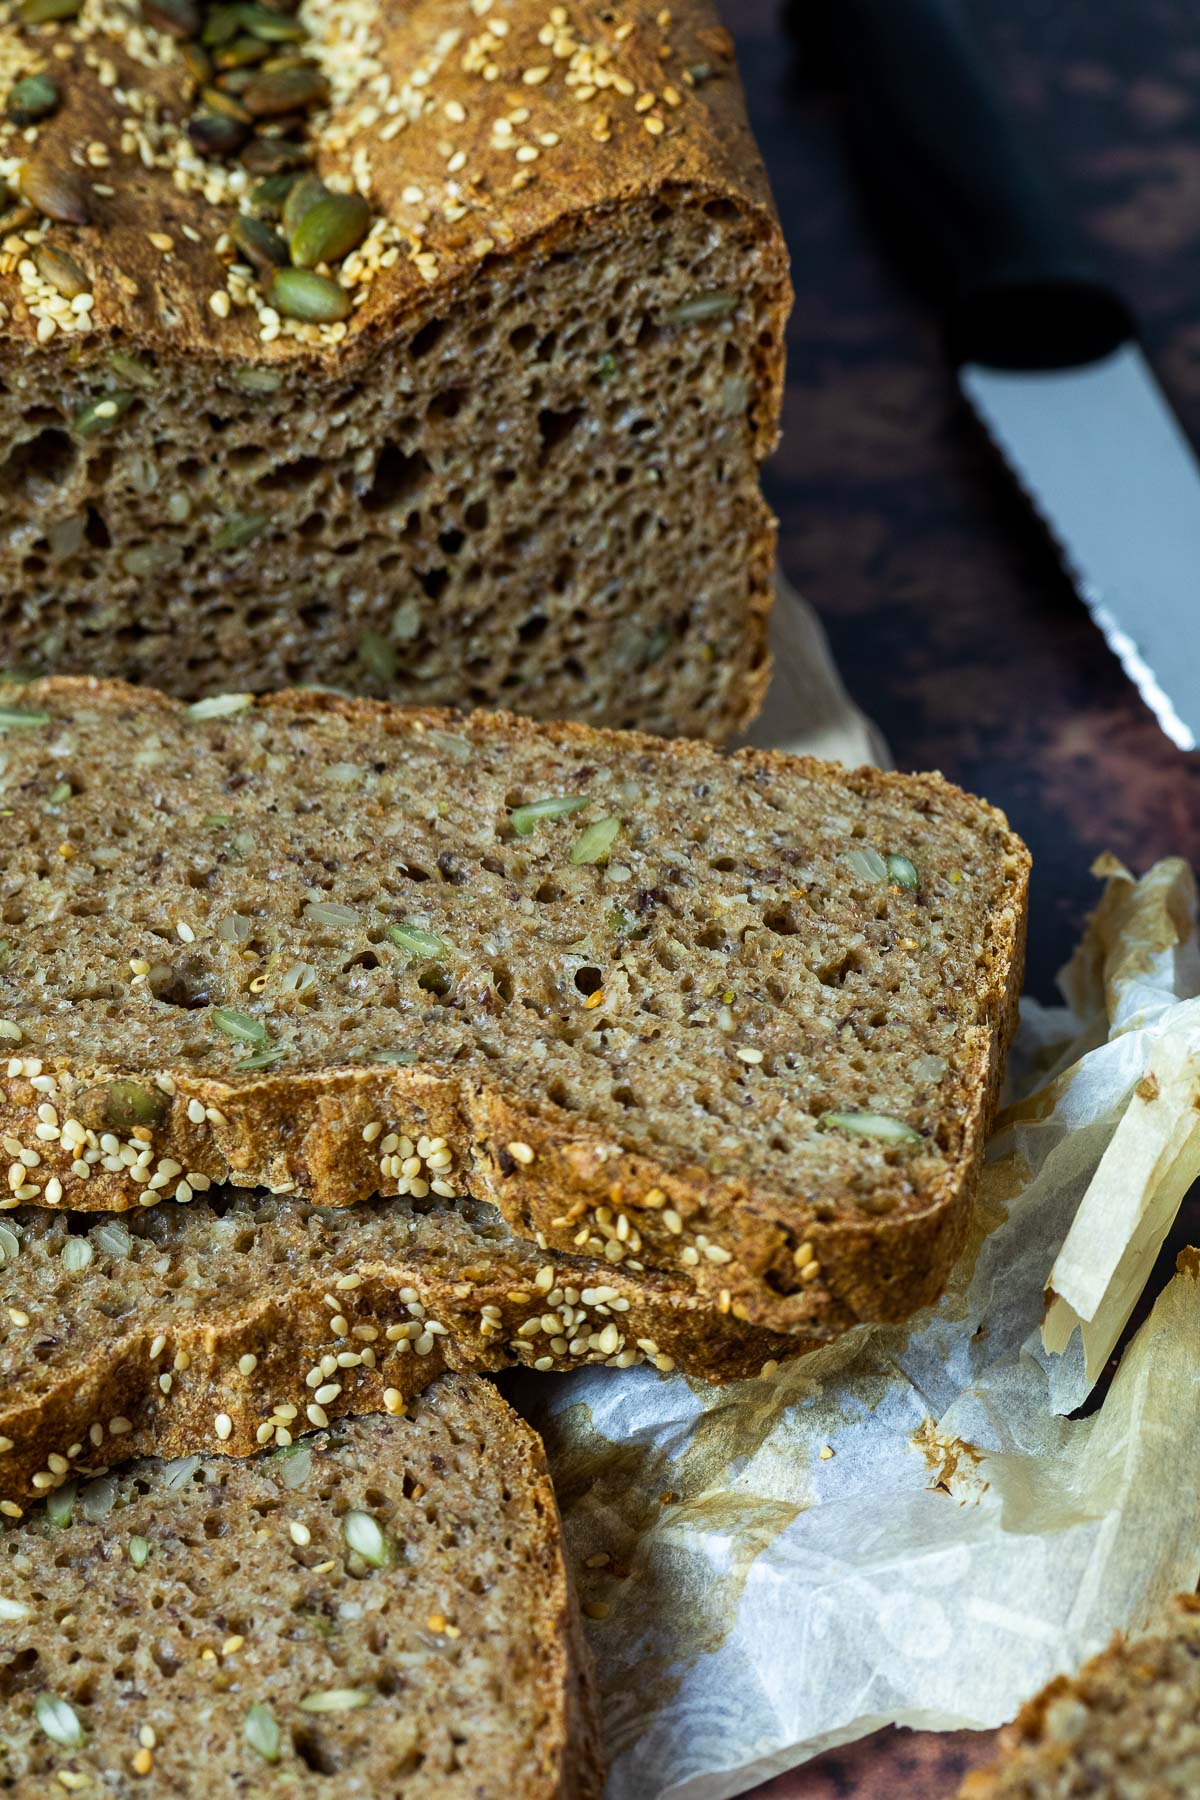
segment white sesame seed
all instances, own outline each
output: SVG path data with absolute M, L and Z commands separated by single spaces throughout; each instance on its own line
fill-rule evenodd
M 311 1542 L 311 1533 L 308 1527 L 299 1521 L 290 1521 L 289 1526 L 289 1533 L 293 1543 L 300 1547 L 307 1547 Z
M 233 1426 L 230 1416 L 225 1413 L 220 1413 L 215 1416 L 214 1423 L 214 1430 L 219 1440 L 223 1442 L 228 1440 L 232 1433 Z

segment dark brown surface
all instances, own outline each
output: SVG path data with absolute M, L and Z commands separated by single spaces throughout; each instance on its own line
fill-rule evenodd
M 770 467 L 768 493 L 780 516 L 783 567 L 819 609 L 851 692 L 885 729 L 900 767 L 936 767 L 1004 807 L 1035 853 L 1028 985 L 1045 998 L 1096 894 L 1088 865 L 1107 848 L 1139 867 L 1170 851 L 1200 860 L 1200 761 L 1170 746 L 1111 656 L 981 440 L 940 353 L 936 312 L 883 257 L 847 176 L 838 99 L 828 71 L 785 41 L 778 0 L 726 0 L 757 128 L 782 212 L 797 289 L 782 447 Z M 996 74 L 1078 218 L 1144 323 L 1146 343 L 1193 439 L 1200 439 L 1200 65 L 1193 8 L 1183 0 L 1057 0 L 968 0 Z M 939 1800 L 954 1795 L 964 1770 L 990 1758 L 991 1734 L 882 1732 L 760 1789 L 760 1800 Z M 1193 1195 L 1161 1264 L 1200 1230 L 1200 1203 Z

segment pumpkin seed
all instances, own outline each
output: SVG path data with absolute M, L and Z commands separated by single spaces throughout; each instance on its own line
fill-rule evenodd
M 275 1763 L 280 1759 L 282 1735 L 271 1709 L 265 1704 L 260 1702 L 250 1706 L 245 1716 L 244 1733 L 247 1742 L 266 1762 Z
M 94 436 L 112 429 L 137 398 L 132 391 L 120 390 L 105 394 L 82 408 L 75 416 L 71 426 L 76 435 L 86 437 Z
M 187 73 L 199 88 L 211 81 L 214 71 L 214 65 L 211 57 L 201 44 L 193 41 L 182 44 L 180 51 L 180 59 Z
M 21 195 L 45 217 L 64 223 L 82 226 L 90 223 L 91 214 L 85 189 L 75 174 L 45 158 L 35 158 L 21 166 L 18 177 Z
M 46 1513 L 49 1524 L 61 1530 L 70 1524 L 77 1491 L 77 1483 L 72 1481 L 53 1491 L 48 1497 L 46 1505 Z
M 14 708 L 0 707 L 0 732 L 11 729 L 29 729 L 42 727 L 51 723 L 51 717 L 48 713 L 32 712 Z
M 92 290 L 89 278 L 77 262 L 67 253 L 48 243 L 35 246 L 32 256 L 40 277 L 67 299 L 73 299 Z
M 366 669 L 379 680 L 393 681 L 397 673 L 397 656 L 395 648 L 382 634 L 372 630 L 364 633 L 358 644 L 358 657 Z
M 286 170 L 298 170 L 310 160 L 310 150 L 305 144 L 282 137 L 268 139 L 255 137 L 242 151 L 240 161 L 249 172 L 256 175 L 270 175 Z
M 886 859 L 887 874 L 892 884 L 911 891 L 917 891 L 920 886 L 920 876 L 915 864 L 906 856 L 899 854 L 889 854 Z
M 235 8 L 243 29 L 268 43 L 282 42 L 297 43 L 306 40 L 309 35 L 307 28 L 298 19 L 246 0 Z
M 555 819 L 571 815 L 589 805 L 589 796 L 551 796 L 514 808 L 511 814 L 511 822 L 516 835 L 524 837 L 531 835 L 538 821 L 542 819 Z
M 321 263 L 331 264 L 339 261 L 362 242 L 370 226 L 372 210 L 360 195 L 331 194 L 306 210 L 292 234 L 290 244 L 292 262 L 299 268 L 310 269 Z
M 739 295 L 727 290 L 718 290 L 699 294 L 666 311 L 661 317 L 664 324 L 688 324 L 714 318 L 726 316 L 734 311 L 739 303 Z
M 391 1551 L 386 1535 L 376 1518 L 368 1512 L 353 1508 L 343 1517 L 343 1532 L 347 1546 L 372 1567 L 385 1568 L 391 1561 Z
M 290 238 L 308 212 L 328 196 L 330 191 L 317 176 L 309 174 L 295 181 L 284 202 L 281 216 L 285 233 Z
M 269 47 L 260 39 L 248 36 L 241 36 L 217 48 L 214 54 L 214 65 L 223 72 L 243 74 L 252 80 L 254 67 L 264 61 L 269 54 Z
M 247 693 L 226 693 L 207 696 L 187 707 L 187 715 L 194 720 L 203 721 L 226 717 L 245 710 L 254 704 L 254 695 Z M 207 819 L 207 824 L 227 826 L 233 822 L 227 817 Z
M 890 1116 L 867 1111 L 859 1112 L 830 1111 L 823 1114 L 819 1122 L 823 1128 L 841 1130 L 853 1135 L 895 1144 L 921 1143 L 921 1134 L 903 1120 Z
M 20 1240 L 15 1232 L 9 1226 L 1 1226 L 0 1231 L 0 1266 L 15 1261 L 20 1254 Z
M 322 1691 L 304 1697 L 299 1703 L 301 1710 L 312 1713 L 332 1713 L 350 1710 L 370 1704 L 376 1696 L 375 1691 L 362 1688 L 343 1688 Z
M 258 1048 L 267 1048 L 270 1042 L 268 1029 L 261 1019 L 235 1009 L 218 1007 L 212 1010 L 212 1019 L 217 1029 L 235 1041 Z
M 209 7 L 201 35 L 201 41 L 205 46 L 214 47 L 227 43 L 239 34 L 240 23 L 235 6 L 225 5 L 215 5 Z
M 350 294 L 336 282 L 313 271 L 301 269 L 283 269 L 276 274 L 271 289 L 271 303 L 283 316 L 314 323 L 328 323 L 345 319 L 351 310 Z
M 61 1747 L 69 1749 L 80 1749 L 84 1743 L 83 1728 L 75 1711 L 67 1701 L 52 1693 L 44 1692 L 35 1697 L 35 1712 L 38 1723 L 45 1735 Z
M 402 1066 L 414 1066 L 419 1059 L 416 1052 L 411 1050 L 395 1050 L 372 1053 L 367 1060 L 372 1063 Z
M 38 73 L 17 81 L 10 90 L 6 106 L 7 117 L 15 124 L 23 127 L 48 117 L 56 111 L 61 101 L 61 94 L 57 85 L 48 74 Z
M 194 114 L 189 120 L 186 129 L 190 142 L 202 155 L 210 157 L 225 157 L 239 150 L 248 141 L 249 127 L 240 121 L 222 113 L 203 112 Z
M 199 33 L 202 20 L 200 10 L 193 0 L 142 0 L 142 14 L 147 23 L 181 41 L 193 38 Z
M 232 235 L 235 242 L 257 266 L 265 270 L 286 266 L 288 262 L 288 249 L 282 238 L 265 222 L 247 214 L 240 214 L 233 227 Z
M 266 394 L 278 391 L 283 382 L 283 374 L 280 370 L 248 366 L 232 371 L 230 379 L 239 388 L 245 392 L 256 394 Z
M 336 902 L 306 902 L 301 915 L 316 924 L 337 928 L 356 928 L 360 921 L 360 915 L 356 909 Z
M 255 1072 L 271 1068 L 286 1057 L 286 1052 L 282 1046 L 270 1046 L 241 1059 L 233 1065 L 234 1072 Z
M 105 1105 L 105 1119 L 111 1128 L 127 1135 L 137 1126 L 154 1126 L 160 1123 L 170 1108 L 167 1095 L 131 1079 L 124 1079 L 112 1083 L 108 1089 Z
M 214 547 L 220 551 L 244 547 L 255 540 L 265 528 L 268 522 L 267 517 L 260 515 L 231 515 L 220 525 L 213 538 Z
M 405 923 L 389 926 L 389 937 L 397 946 L 415 956 L 436 957 L 449 953 L 452 947 L 448 941 L 415 924 Z
M 265 73 L 247 89 L 243 97 L 248 111 L 256 118 L 277 117 L 325 104 L 329 96 L 328 82 L 318 69 L 310 66 Z
M 610 850 L 621 828 L 621 820 L 613 815 L 601 819 L 588 826 L 575 841 L 571 849 L 570 862 L 575 865 L 598 864 L 606 861 Z
M 37 24 L 57 22 L 76 17 L 81 9 L 83 0 L 22 0 L 17 11 L 23 24 Z
M 114 373 L 130 384 L 147 391 L 153 391 L 158 385 L 157 373 L 153 367 L 127 351 L 118 348 L 110 351 L 107 358 L 108 364 Z
M 129 1559 L 134 1568 L 141 1569 L 148 1560 L 150 1549 L 149 1541 L 143 1536 L 135 1535 L 129 1539 L 128 1552 Z
M 200 100 L 209 112 L 235 121 L 248 128 L 252 123 L 250 115 L 236 97 L 217 87 L 205 87 L 200 96 Z
M 90 1241 L 84 1237 L 70 1237 L 63 1247 L 60 1259 L 64 1269 L 71 1273 L 80 1272 L 90 1266 L 94 1259 L 94 1252 Z
M 294 171 L 282 170 L 266 177 L 256 183 L 249 196 L 249 205 L 258 212 L 272 218 L 279 218 L 288 194 L 298 178 Z

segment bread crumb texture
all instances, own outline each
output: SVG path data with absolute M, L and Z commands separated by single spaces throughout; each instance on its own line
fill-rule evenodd
M 972 1773 L 962 1786 L 960 1800 L 1100 1800 L 1189 1800 L 1200 1791 L 1200 1600 L 1190 1594 L 1177 1600 L 1173 1618 L 1159 1633 L 1115 1645 L 1086 1664 L 1077 1677 L 1059 1677 L 1026 1706 L 1002 1736 L 1002 1757 L 994 1767 Z
M 765 687 L 774 526 L 760 493 L 759 466 L 777 434 L 789 289 L 785 248 L 742 104 L 730 40 L 708 3 L 546 6 L 542 0 L 244 0 L 14 0 L 0 22 L 0 463 L 8 526 L 0 554 L 0 635 L 10 667 L 132 676 L 184 694 L 305 680 L 410 700 L 519 704 L 525 712 L 721 737 L 753 715 Z
M 60 680 L 0 691 L 0 834 L 4 947 L 0 954 L 0 1122 L 8 1205 L 113 1209 L 193 1198 L 229 1181 L 339 1205 L 375 1194 L 490 1201 L 523 1237 L 631 1270 L 665 1269 L 737 1319 L 805 1335 L 830 1335 L 855 1319 L 900 1317 L 937 1292 L 959 1243 L 1018 990 L 1028 856 L 999 813 L 933 777 L 899 777 L 780 757 L 486 716 L 404 711 L 315 695 L 227 696 L 192 708 L 126 687 Z

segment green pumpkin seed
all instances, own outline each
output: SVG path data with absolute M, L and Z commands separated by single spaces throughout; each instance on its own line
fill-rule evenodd
M 194 114 L 188 121 L 187 134 L 192 145 L 205 157 L 226 157 L 240 149 L 246 142 L 249 135 L 249 126 L 223 113 L 202 112 Z
M 31 254 L 40 277 L 68 300 L 91 291 L 90 279 L 73 257 L 49 243 L 36 245 Z
M 261 1019 L 235 1009 L 218 1007 L 212 1010 L 212 1020 L 217 1029 L 236 1042 L 242 1043 L 257 1049 L 267 1049 L 270 1044 L 269 1031 Z
M 263 74 L 247 89 L 243 97 L 248 111 L 256 118 L 280 117 L 295 112 L 304 112 L 312 107 L 325 104 L 329 96 L 328 82 L 317 68 L 309 66 Z
M 436 957 L 448 954 L 452 947 L 448 941 L 421 927 L 407 922 L 390 926 L 388 934 L 392 942 L 413 956 Z
M 357 651 L 359 659 L 367 670 L 378 679 L 389 682 L 395 679 L 397 672 L 397 656 L 395 648 L 382 634 L 372 630 L 364 633 L 359 642 Z
M 250 115 L 235 96 L 217 87 L 205 87 L 199 97 L 201 102 L 209 113 L 233 120 L 243 126 L 249 127 L 252 123 Z
M 532 834 L 538 821 L 545 819 L 555 819 L 571 815 L 589 805 L 589 796 L 551 796 L 514 808 L 511 814 L 511 822 L 514 830 L 518 836 L 526 837 Z
M 284 203 L 281 216 L 285 234 L 290 238 L 309 210 L 329 196 L 330 191 L 318 177 L 309 173 L 296 180 L 289 191 Z
M 71 426 L 77 436 L 87 437 L 98 435 L 113 428 L 136 399 L 136 394 L 130 391 L 117 391 L 105 394 L 82 408 L 75 416 Z
M 248 366 L 232 371 L 230 379 L 242 391 L 254 394 L 267 394 L 277 392 L 282 385 L 284 377 L 280 370 Z
M 285 1049 L 280 1046 L 270 1046 L 241 1059 L 233 1065 L 234 1072 L 256 1072 L 274 1067 L 287 1056 Z
M 123 1079 L 109 1085 L 105 1103 L 105 1121 L 113 1130 L 127 1134 L 137 1127 L 153 1127 L 161 1123 L 169 1109 L 169 1101 L 167 1095 L 131 1079 Z
M 29 729 L 41 727 L 51 723 L 51 717 L 48 713 L 34 712 L 8 707 L 0 707 L 0 732 L 11 729 Z
M 78 1717 L 73 1708 L 67 1701 L 52 1693 L 44 1692 L 37 1695 L 35 1702 L 35 1714 L 39 1725 L 46 1736 L 59 1746 L 68 1749 L 80 1749 L 84 1743 L 84 1732 Z
M 48 1496 L 46 1504 L 46 1514 L 48 1522 L 57 1529 L 63 1529 L 70 1524 L 78 1487 L 77 1482 L 71 1481 L 54 1491 Z
M 201 42 L 208 47 L 220 46 L 230 41 L 238 35 L 240 30 L 240 23 L 235 6 L 225 5 L 215 5 L 209 7 L 201 34 Z
M 76 17 L 81 9 L 83 0 L 20 0 L 18 15 L 23 24 L 39 24 L 64 21 Z
M 921 1134 L 903 1120 L 887 1115 L 870 1112 L 851 1112 L 831 1111 L 823 1114 L 819 1122 L 822 1128 L 841 1130 L 852 1135 L 894 1144 L 921 1143 Z
M 267 223 L 247 214 L 240 214 L 233 227 L 232 235 L 235 242 L 255 264 L 264 269 L 286 267 L 288 262 L 288 249 L 282 238 Z
M 35 123 L 54 114 L 61 102 L 61 92 L 49 74 L 39 73 L 17 81 L 10 90 L 6 106 L 7 117 L 15 124 L 22 127 Z
M 248 36 L 241 36 L 217 48 L 214 53 L 214 66 L 223 72 L 241 74 L 252 80 L 254 68 L 269 56 L 269 46 L 259 39 Z
M 244 1735 L 248 1744 L 267 1762 L 276 1763 L 280 1760 L 282 1737 L 280 1729 L 270 1708 L 266 1704 L 259 1702 L 249 1707 L 245 1716 Z
M 199 43 L 193 41 L 182 44 L 180 51 L 180 59 L 187 73 L 198 87 L 205 85 L 211 81 L 214 73 L 214 66 L 211 56 Z
M 307 145 L 282 137 L 269 139 L 255 137 L 242 151 L 240 161 L 250 173 L 261 176 L 272 175 L 285 170 L 297 171 L 310 160 L 310 151 Z
M 147 391 L 152 391 L 157 388 L 158 380 L 157 373 L 152 366 L 128 352 L 120 349 L 114 349 L 109 352 L 107 360 L 112 371 L 127 383 Z
M 72 172 L 43 158 L 35 158 L 21 166 L 18 176 L 22 197 L 45 217 L 64 223 L 82 226 L 90 223 L 91 214 L 86 191 L 80 179 Z
M 906 856 L 899 854 L 889 854 L 886 859 L 887 874 L 892 884 L 910 891 L 917 891 L 920 886 L 920 876 L 915 864 Z
M 338 262 L 361 243 L 371 224 L 371 209 L 360 195 L 331 194 L 306 210 L 292 234 L 290 244 L 292 262 L 299 268 L 310 269 L 321 263 L 332 264 Z
M 215 549 L 224 550 L 240 548 L 254 541 L 268 525 L 268 517 L 261 515 L 231 515 L 225 519 L 214 535 L 213 541 Z
M 199 32 L 202 20 L 200 10 L 193 0 L 142 0 L 142 14 L 147 23 L 179 40 L 194 38 Z
M 574 842 L 570 855 L 570 862 L 576 865 L 599 864 L 607 861 L 609 852 L 621 828 L 621 819 L 610 815 L 589 825 Z
M 279 218 L 288 195 L 298 178 L 294 171 L 284 170 L 272 174 L 257 182 L 249 197 L 249 204 L 257 212 L 272 218 Z
M 307 28 L 296 18 L 277 12 L 270 8 L 246 1 L 235 8 L 243 29 L 268 43 L 284 42 L 298 43 L 307 39 L 309 35 Z
M 129 1560 L 134 1567 L 138 1569 L 143 1568 L 148 1559 L 150 1550 L 149 1542 L 144 1536 L 134 1535 L 129 1539 L 128 1552 Z
M 284 269 L 276 273 L 271 290 L 271 303 L 283 316 L 314 323 L 329 323 L 345 319 L 351 310 L 350 294 L 336 282 L 313 271 L 300 269 Z
M 739 303 L 739 295 L 724 289 L 696 295 L 662 314 L 662 323 L 675 325 L 692 323 L 726 316 L 734 311 Z

